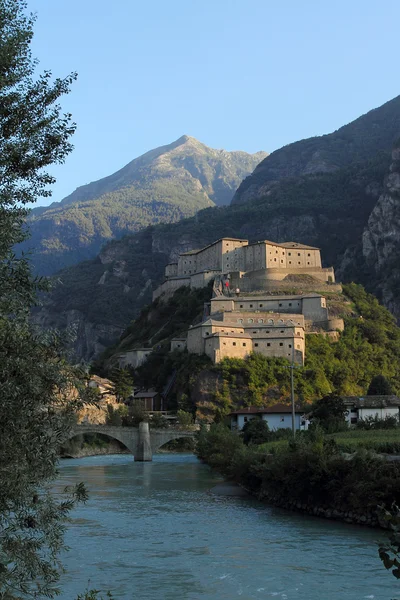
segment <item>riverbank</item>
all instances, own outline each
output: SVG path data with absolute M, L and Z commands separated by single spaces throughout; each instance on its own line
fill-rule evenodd
M 381 506 L 389 508 L 400 501 L 400 463 L 383 458 L 363 450 L 346 457 L 340 452 L 335 444 L 318 434 L 300 438 L 297 442 L 292 442 L 275 454 L 267 454 L 263 448 L 256 446 L 245 446 L 240 436 L 232 432 L 220 423 L 211 427 L 209 432 L 202 431 L 199 437 L 197 452 L 198 457 L 229 480 L 237 483 L 262 502 L 300 513 L 370 527 L 386 527 L 380 516 Z

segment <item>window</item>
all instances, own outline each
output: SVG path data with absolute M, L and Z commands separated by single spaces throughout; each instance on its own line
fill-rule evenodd
M 290 253 L 289 251 L 288 256 L 291 256 L 291 252 Z
M 281 261 L 282 264 L 284 262 L 282 258 Z
M 276 254 L 278 254 L 278 250 L 276 250 Z
M 288 306 L 291 307 L 292 305 L 292 303 L 289 303 Z
M 297 348 L 300 349 L 300 345 L 298 343 Z
M 250 308 L 253 308 L 253 304 L 250 304 Z
M 270 330 L 266 330 L 265 334 L 266 333 L 269 334 L 270 332 Z
M 242 323 L 241 324 L 243 323 L 243 319 L 238 319 L 238 323 Z
M 279 303 L 279 307 L 282 307 L 282 303 Z
M 244 346 L 242 347 L 246 347 L 246 343 L 241 344 Z
M 262 308 L 263 306 L 263 304 L 259 304 L 259 307 Z
M 253 334 L 257 334 L 257 331 L 253 331 Z
M 289 344 L 288 347 L 291 348 L 292 348 L 292 344 Z
M 298 261 L 298 265 L 302 264 L 300 263 L 302 262 Z
M 226 346 L 226 344 L 227 343 L 223 342 L 223 345 Z
M 307 265 L 310 265 L 310 262 L 307 262 Z
M 275 263 L 277 260 L 275 257 L 274 259 Z
M 236 346 L 236 342 L 233 342 L 233 346 Z
M 292 264 L 291 260 L 290 262 L 289 260 L 289 264 Z
M 312 254 L 308 253 L 308 257 L 312 256 L 310 255 Z
M 271 345 L 268 341 L 267 346 L 268 347 Z
M 243 308 L 243 305 L 241 303 L 240 308 Z
M 209 332 L 206 332 L 207 337 L 209 334 Z
M 258 347 L 258 343 L 255 343 L 255 347 Z
M 284 422 L 284 417 L 281 417 L 280 420 L 282 422 Z
M 263 323 L 263 319 L 258 319 L 258 323 Z
M 244 422 L 247 422 L 248 421 L 248 417 L 246 416 L 244 416 Z
M 299 254 L 298 252 L 298 256 L 301 256 L 300 252 Z
M 279 345 L 282 346 L 283 346 L 283 343 L 281 341 Z
M 284 333 L 284 330 L 280 330 L 280 333 Z
M 248 323 L 253 323 L 253 319 L 249 318 L 251 319 L 248 319 Z

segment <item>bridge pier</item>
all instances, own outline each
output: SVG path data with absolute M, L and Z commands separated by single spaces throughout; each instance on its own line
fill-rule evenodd
M 140 422 L 139 425 L 138 441 L 136 449 L 134 453 L 134 461 L 138 461 L 143 462 L 148 461 L 152 461 L 152 450 L 150 437 L 149 424 L 148 422 Z

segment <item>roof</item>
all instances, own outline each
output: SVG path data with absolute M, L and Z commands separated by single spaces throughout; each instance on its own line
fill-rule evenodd
M 141 398 L 152 398 L 158 395 L 160 393 L 152 391 L 154 392 L 139 392 L 134 395 L 134 399 Z
M 248 243 L 248 239 L 244 239 L 229 237 L 223 237 L 225 238 L 220 238 L 214 242 L 202 248 L 188 251 L 181 253 L 180 252 L 180 256 L 190 255 L 192 254 L 196 254 L 203 251 L 208 248 L 222 241 L 227 240 L 231 241 L 244 242 Z
M 233 296 L 222 296 L 211 298 L 211 302 L 222 301 L 227 301 L 231 300 L 237 303 L 243 301 L 262 301 L 266 302 L 270 301 L 274 302 L 279 301 L 299 299 L 312 298 L 318 297 L 322 298 L 325 297 L 321 294 L 315 293 L 306 293 L 308 294 L 286 295 L 271 295 L 263 296 L 259 295 L 247 296 L 240 295 L 239 297 Z
M 283 242 L 281 243 L 275 242 L 268 240 L 261 240 L 248 245 L 266 244 L 284 248 L 293 249 L 297 249 L 295 248 L 301 249 L 320 250 L 320 248 L 307 245 L 296 242 Z
M 236 411 L 229 413 L 230 415 L 251 414 L 270 414 L 291 413 L 292 409 L 290 405 L 280 403 L 272 406 L 266 407 L 258 407 L 252 406 L 240 409 Z M 303 414 L 305 410 L 295 406 L 295 413 L 299 413 Z
M 380 408 L 390 406 L 400 406 L 400 398 L 394 395 L 366 395 L 364 396 L 342 396 L 345 405 L 349 406 L 353 406 L 357 408 Z

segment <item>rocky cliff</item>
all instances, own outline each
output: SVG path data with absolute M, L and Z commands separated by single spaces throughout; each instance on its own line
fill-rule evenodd
M 192 215 L 203 208 L 228 204 L 239 184 L 267 154 L 263 151 L 252 155 L 242 152 L 230 152 L 210 148 L 190 136 L 183 136 L 171 144 L 155 149 L 132 161 L 116 173 L 102 179 L 79 188 L 59 203 L 33 210 L 30 219 L 31 238 L 23 245 L 23 249 L 33 248 L 33 264 L 37 272 L 42 275 L 52 274 L 62 268 L 96 256 L 105 242 L 139 230 L 152 224 L 175 222 Z
M 392 151 L 392 161 L 389 172 L 385 180 L 384 190 L 370 216 L 362 237 L 362 255 L 368 268 L 371 273 L 373 290 L 381 297 L 383 303 L 400 319 L 400 187 L 400 144 Z

